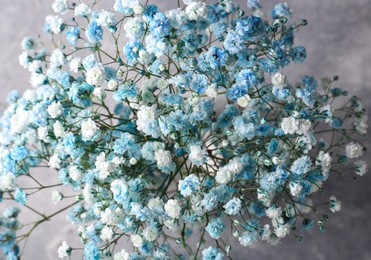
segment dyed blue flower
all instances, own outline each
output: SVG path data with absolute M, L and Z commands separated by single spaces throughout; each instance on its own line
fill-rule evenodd
M 219 218 L 215 218 L 211 219 L 205 229 L 213 239 L 218 239 L 224 230 L 225 229 L 225 225 L 223 220 L 221 219 L 223 218 L 217 217 Z
M 191 195 L 194 192 L 199 189 L 200 183 L 199 179 L 196 175 L 192 174 L 183 179 L 179 181 L 178 189 L 180 192 L 182 196 L 187 197 Z
M 17 101 L 21 96 L 21 95 L 18 91 L 14 90 L 13 90 L 9 92 L 6 99 L 7 103 L 10 104 L 17 102 Z
M 103 28 L 99 25 L 97 23 L 95 19 L 91 21 L 86 29 L 85 34 L 90 43 L 96 44 L 100 42 L 103 38 Z
M 18 187 L 18 189 L 17 187 L 14 193 L 14 197 L 15 201 L 23 205 L 26 204 L 27 199 L 27 195 L 25 191 L 22 189 Z
M 312 164 L 311 160 L 309 156 L 303 156 L 296 160 L 295 160 L 290 169 L 292 173 L 298 175 L 302 175 L 310 171 Z
M 260 0 L 248 0 L 247 3 L 248 8 L 252 9 L 253 10 L 261 9 L 262 7 L 260 3 Z
M 224 42 L 224 48 L 231 54 L 235 54 L 242 50 L 244 48 L 243 44 L 243 40 L 241 36 L 238 33 L 234 32 L 229 32 L 226 37 L 225 41 Z
M 132 65 L 136 63 L 139 57 L 139 51 L 143 49 L 143 46 L 139 41 L 135 40 L 134 41 L 130 41 L 125 45 L 123 50 L 125 55 L 127 58 L 130 65 Z
M 304 46 L 297 46 L 291 50 L 291 57 L 294 62 L 299 63 L 303 62 L 306 58 L 307 55 L 306 50 Z
M 100 260 L 101 258 L 101 253 L 99 249 L 99 248 L 95 242 L 91 241 L 85 245 L 84 252 L 84 259 L 89 260 Z
M 163 37 L 168 35 L 169 34 L 172 27 L 171 26 L 170 20 L 162 13 L 156 13 L 153 17 L 153 18 L 149 23 L 149 28 L 155 37 Z
M 284 17 L 288 19 L 289 18 L 292 16 L 292 11 L 288 4 L 286 3 L 278 3 L 280 4 L 276 4 L 274 9 L 272 10 L 271 14 L 273 19 L 278 19 L 276 18 Z
M 114 142 L 113 149 L 116 154 L 118 154 L 122 155 L 127 154 L 129 158 L 134 158 L 139 159 L 141 155 L 141 152 L 140 145 L 135 142 L 134 136 L 128 133 L 123 133 L 120 138 Z
M 90 96 L 93 92 L 94 91 L 94 87 L 85 82 L 81 83 L 76 81 L 72 83 L 71 91 L 70 89 L 69 95 L 72 100 L 74 104 L 79 105 L 86 107 L 90 106 L 92 103 Z
M 205 260 L 223 260 L 224 254 L 218 251 L 219 250 L 211 246 L 202 251 L 202 259 Z
M 225 209 L 225 213 L 229 215 L 236 215 L 240 212 L 241 208 L 241 200 L 238 198 L 234 197 L 223 206 Z
M 265 32 L 265 27 L 266 27 L 261 18 L 253 16 L 249 16 L 241 19 L 238 19 L 236 22 L 235 31 L 241 36 L 243 40 L 253 41 L 257 39 L 258 39 L 257 36 L 261 37 L 260 35 Z
M 69 27 L 69 28 L 66 33 L 66 38 L 69 43 L 74 46 L 75 46 L 79 38 L 80 28 L 78 27 Z
M 135 84 L 125 83 L 121 85 L 120 85 L 116 91 L 114 92 L 113 97 L 116 101 L 123 101 L 128 98 L 133 98 L 137 96 L 137 88 Z
M 11 155 L 12 159 L 17 160 L 15 161 L 20 161 L 24 159 L 25 159 L 28 154 L 28 148 L 25 146 L 15 146 L 12 151 Z
M 39 126 L 43 126 L 47 124 L 48 116 L 48 114 L 45 105 L 42 103 L 37 103 L 32 109 L 30 117 L 30 120 L 35 124 Z

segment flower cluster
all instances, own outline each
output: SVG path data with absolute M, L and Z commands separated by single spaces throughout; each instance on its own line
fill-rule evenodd
M 23 93 L 11 92 L 8 97 L 9 104 L 0 121 L 0 198 L 12 199 L 31 208 L 26 199 L 34 193 L 47 188 L 70 187 L 76 196 L 67 196 L 56 190 L 53 194 L 53 201 L 68 200 L 68 205 L 48 217 L 34 209 L 41 219 L 31 226 L 31 231 L 43 222 L 69 208 L 67 219 L 78 226 L 78 234 L 84 246 L 84 259 L 199 259 L 223 259 L 231 254 L 231 243 L 236 240 L 246 247 L 261 239 L 275 245 L 293 230 L 307 230 L 317 225 L 322 231 L 328 217 L 325 205 L 333 212 L 341 210 L 341 204 L 333 195 L 326 203 L 314 201 L 311 194 L 323 190 L 322 185 L 332 173 L 353 169 L 360 177 L 367 171 L 365 162 L 358 159 L 365 148 L 353 138 L 358 135 L 365 136 L 367 131 L 367 116 L 358 98 L 353 96 L 342 106 L 336 108 L 334 100 L 347 96 L 348 92 L 337 87 L 337 78 L 318 80 L 310 76 L 303 76 L 297 84 L 290 84 L 281 69 L 292 63 L 302 63 L 306 57 L 305 47 L 294 45 L 294 31 L 307 24 L 305 20 L 289 25 L 292 9 L 286 4 L 276 4 L 269 18 L 264 18 L 259 0 L 248 0 L 249 15 L 231 0 L 223 0 L 210 4 L 195 0 L 178 1 L 178 9 L 163 11 L 149 1 L 133 0 L 116 0 L 107 10 L 97 10 L 97 0 L 90 4 L 55 0 L 52 6 L 56 14 L 46 17 L 44 31 L 53 41 L 53 49 L 45 49 L 30 37 L 23 40 L 20 64 L 31 72 L 30 82 L 32 87 Z M 18 210 L 12 209 L 1 218 L 0 245 L 9 259 L 17 259 L 19 253 L 18 244 L 29 237 L 31 232 L 16 236 Z M 42 179 L 34 177 L 31 170 L 38 167 L 49 167 L 59 173 L 59 184 L 46 186 Z M 74 248 L 64 241 L 58 250 L 59 257 L 65 259 L 74 254 Z M 16 180 L 20 177 L 28 178 L 33 186 L 20 186 Z M 122 240 L 128 241 L 125 249 L 115 247 Z M 200 239 L 198 243 L 189 243 L 196 238 Z

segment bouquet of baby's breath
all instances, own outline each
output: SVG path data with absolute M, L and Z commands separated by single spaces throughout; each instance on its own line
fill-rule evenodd
M 305 19 L 291 25 L 288 21 L 293 11 L 285 4 L 277 4 L 268 16 L 263 15 L 259 0 L 248 0 L 248 14 L 231 0 L 212 1 L 212 5 L 192 0 L 177 1 L 178 9 L 162 10 L 148 0 L 116 0 L 111 9 L 99 10 L 100 1 L 87 3 L 56 0 L 52 6 L 57 16 L 47 16 L 44 31 L 52 40 L 52 49 L 45 49 L 49 44 L 27 38 L 22 42 L 23 50 L 19 63 L 31 72 L 30 82 L 32 87 L 21 94 L 12 91 L 8 97 L 9 104 L 0 121 L 0 197 L 5 200 L 14 200 L 39 216 L 39 221 L 25 225 L 17 220 L 20 210 L 14 207 L 5 210 L 0 220 L 0 244 L 9 260 L 21 258 L 23 244 L 40 224 L 67 210 L 67 219 L 78 226 L 77 233 L 83 244 L 72 247 L 64 240 L 58 250 L 59 258 L 68 258 L 82 248 L 84 259 L 218 259 L 229 257 L 234 240 L 246 247 L 262 239 L 274 245 L 291 233 L 301 241 L 298 231 L 317 227 L 324 231 L 328 207 L 333 213 L 340 210 L 341 204 L 333 195 L 326 202 L 314 200 L 312 194 L 322 192 L 322 184 L 332 174 L 352 170 L 361 177 L 366 171 L 365 161 L 352 161 L 362 155 L 364 147 L 353 140 L 355 135 L 365 136 L 367 129 L 367 116 L 359 100 L 354 96 L 343 102 L 347 92 L 337 87 L 337 78 L 318 81 L 310 76 L 303 76 L 297 84 L 290 84 L 280 72 L 287 65 L 304 61 L 306 57 L 305 47 L 294 45 L 294 31 L 306 25 Z M 67 204 L 51 215 L 45 215 L 41 209 L 34 209 L 26 200 L 35 193 L 48 188 L 56 189 L 53 193 L 54 201 L 65 200 Z M 59 173 L 59 184 L 45 185 L 42 178 L 34 176 L 32 168 L 49 167 Z M 68 197 L 57 190 L 62 184 L 76 194 Z M 23 186 L 16 180 L 20 177 L 29 179 L 28 186 Z

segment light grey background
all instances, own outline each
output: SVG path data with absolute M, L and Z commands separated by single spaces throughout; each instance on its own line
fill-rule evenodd
M 347 88 L 351 93 L 362 97 L 366 108 L 371 111 L 371 0 L 291 0 L 287 1 L 295 12 L 294 20 L 298 21 L 302 18 L 306 18 L 310 24 L 297 35 L 297 42 L 307 47 L 308 58 L 306 62 L 288 70 L 290 79 L 296 79 L 303 74 L 315 75 L 317 77 L 340 75 L 339 85 Z M 300 259 L 304 260 L 319 259 L 335 259 L 342 260 L 353 259 L 366 260 L 371 259 L 371 223 L 370 219 L 371 209 L 371 173 L 354 182 L 348 177 L 332 176 L 325 186 L 327 195 L 335 194 L 343 203 L 343 209 L 339 214 L 330 214 L 331 220 L 327 225 L 327 231 L 321 235 L 317 230 L 303 234 L 304 240 L 300 243 L 291 238 L 285 239 L 283 243 L 275 247 L 259 244 L 251 248 L 244 248 L 238 247 L 234 254 L 234 259 L 266 259 L 289 260 Z M 45 16 L 52 13 L 51 0 L 1 0 L 0 18 L 0 102 L 4 103 L 7 92 L 13 89 L 24 90 L 30 87 L 28 81 L 29 73 L 18 65 L 18 56 L 21 51 L 20 42 L 24 36 L 35 36 L 41 32 Z M 24 259 L 56 259 L 56 250 L 59 243 L 64 239 L 73 242 L 74 233 L 73 228 L 64 218 L 63 214 L 56 221 L 39 227 L 32 236 L 24 255 Z M 50 201 L 50 192 L 45 195 L 39 196 L 36 200 L 39 209 L 45 207 L 57 209 Z M 264 7 L 269 10 L 279 1 L 269 0 L 262 0 Z M 163 9 L 176 0 L 158 0 Z M 44 176 L 46 182 L 54 183 L 55 173 Z M 103 0 L 104 4 L 112 4 L 113 0 Z M 370 152 L 365 155 L 365 160 L 369 162 Z M 236 1 L 245 7 L 246 1 Z M 370 148 L 370 137 L 367 142 Z M 0 203 L 0 210 L 4 207 Z

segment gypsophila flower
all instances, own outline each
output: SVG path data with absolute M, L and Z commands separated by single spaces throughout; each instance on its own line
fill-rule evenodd
M 202 251 L 203 260 L 222 260 L 224 256 L 223 253 L 219 252 L 216 248 L 210 246 Z
M 72 248 L 64 241 L 58 250 L 58 257 L 74 258 L 74 251 L 79 250 L 82 258 L 89 260 L 108 259 L 120 260 L 137 259 L 223 259 L 225 255 L 231 256 L 232 244 L 237 241 L 244 247 L 262 241 L 277 244 L 293 231 L 299 240 L 298 232 L 312 229 L 316 222 L 322 232 L 328 211 L 338 212 L 342 204 L 332 195 L 328 204 L 321 201 L 325 183 L 333 172 L 346 173 L 353 170 L 357 178 L 367 173 L 367 163 L 361 160 L 350 160 L 360 157 L 366 149 L 358 137 L 367 137 L 367 113 L 359 99 L 353 95 L 345 101 L 348 91 L 341 89 L 336 77 L 319 80 L 304 74 L 297 83 L 290 82 L 288 65 L 303 62 L 307 55 L 306 47 L 296 44 L 295 34 L 306 24 L 306 20 L 291 22 L 292 10 L 288 4 L 275 4 L 270 17 L 266 15 L 259 0 L 250 0 L 242 7 L 232 0 L 214 1 L 182 0 L 175 9 L 162 10 L 155 4 L 140 0 L 116 0 L 102 10 L 96 1 L 81 1 L 53 0 L 52 7 L 56 14 L 45 17 L 44 36 L 23 39 L 18 63 L 30 73 L 30 87 L 22 94 L 11 90 L 6 99 L 7 105 L 0 119 L 0 201 L 16 200 L 18 207 L 26 207 L 40 217 L 25 226 L 18 217 L 20 210 L 16 208 L 6 209 L 0 217 L 0 246 L 8 259 L 18 259 L 22 250 L 19 238 L 28 237 L 36 227 L 67 211 L 67 219 L 75 225 L 82 245 Z M 38 213 L 40 209 L 33 209 L 33 194 L 63 185 L 63 194 L 55 189 L 51 194 L 57 210 L 49 215 Z M 46 185 L 38 168 L 51 168 L 58 175 L 56 184 Z M 125 239 L 131 241 L 133 247 L 117 248 Z M 230 245 L 223 242 L 222 236 L 231 237 Z M 217 247 L 210 246 L 210 238 L 216 242 Z M 44 37 L 50 38 L 53 44 L 48 44 Z
M 363 147 L 362 145 L 357 143 L 352 142 L 348 144 L 345 149 L 346 153 L 346 156 L 351 159 L 361 157 L 363 153 Z
M 86 82 L 91 85 L 102 85 L 102 84 L 104 80 L 104 72 L 101 66 L 98 65 L 94 67 L 87 71 L 86 78 Z
M 172 218 L 179 218 L 181 212 L 181 208 L 177 200 L 173 199 L 169 199 L 164 206 L 164 209 L 167 215 Z
M 234 197 L 223 206 L 225 209 L 226 214 L 231 215 L 237 215 L 239 212 L 241 208 L 241 200 L 238 198 L 236 198 Z
M 360 160 L 356 162 L 355 161 L 354 167 L 355 165 L 355 171 L 357 175 L 362 176 L 367 172 L 367 165 L 365 161 Z
M 299 129 L 299 121 L 295 119 L 295 118 L 291 116 L 291 117 L 284 118 L 281 123 L 281 127 L 285 134 L 296 134 Z
M 55 1 L 52 5 L 52 7 L 54 11 L 54 12 L 59 13 L 63 13 L 67 10 L 68 4 L 67 6 L 67 1 L 65 0 L 55 0 Z
M 329 201 L 329 205 L 330 209 L 333 213 L 337 212 L 341 210 L 341 203 L 335 196 L 331 196 Z
M 81 123 L 81 132 L 83 139 L 87 141 L 92 139 L 96 133 L 99 128 L 93 120 L 89 118 Z
M 190 152 L 188 157 L 191 162 L 196 165 L 203 165 L 207 159 L 207 153 L 206 149 L 198 145 L 191 145 L 189 148 Z
M 91 14 L 91 10 L 89 6 L 88 5 L 84 3 L 81 3 L 77 5 L 74 10 L 76 16 L 83 16 L 81 17 L 87 16 Z
M 71 248 L 67 243 L 66 241 L 63 241 L 61 245 L 59 246 L 58 251 L 58 257 L 62 259 L 68 259 L 70 258 L 72 249 Z
M 219 238 L 221 234 L 224 230 L 225 229 L 225 225 L 222 219 L 220 218 L 213 218 L 208 224 L 205 229 L 209 234 L 212 238 L 217 239 Z
M 51 118 L 56 118 L 61 115 L 63 111 L 63 107 L 61 103 L 59 102 L 54 102 L 48 106 L 47 110 Z
M 190 196 L 192 193 L 199 189 L 200 182 L 197 176 L 193 174 L 192 174 L 188 176 L 183 180 L 180 180 L 178 185 L 178 189 L 183 196 L 186 197 Z

